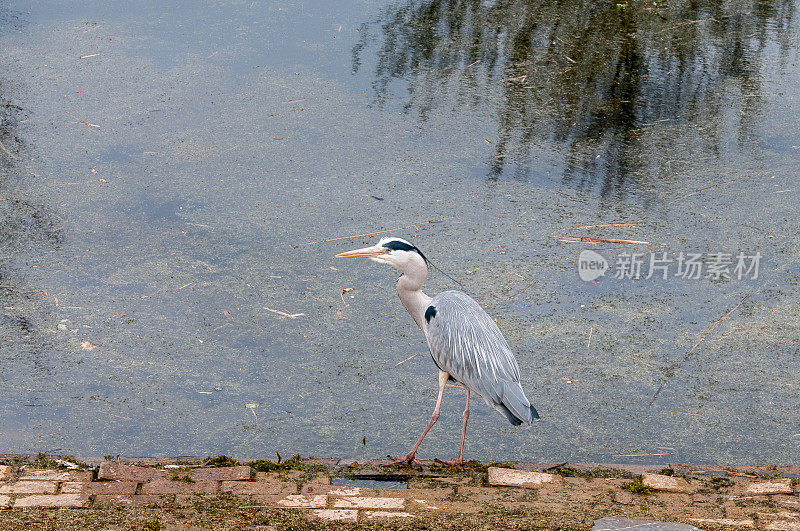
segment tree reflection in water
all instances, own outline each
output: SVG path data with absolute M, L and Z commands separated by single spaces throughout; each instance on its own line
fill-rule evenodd
M 9 358 L 21 356 L 16 340 L 22 342 L 38 352 L 42 344 L 42 333 L 34 341 L 38 328 L 36 323 L 41 320 L 41 313 L 33 308 L 42 305 L 41 292 L 30 288 L 20 267 L 14 267 L 20 263 L 35 263 L 39 261 L 34 252 L 45 247 L 55 248 L 59 245 L 60 239 L 55 216 L 41 205 L 37 204 L 18 192 L 24 187 L 23 180 L 31 175 L 24 167 L 23 155 L 25 151 L 24 145 L 14 132 L 25 115 L 24 110 L 3 97 L 3 83 L 0 79 L 0 163 L 0 254 L 0 338 L 0 352 L 9 347 Z M 6 359 L 5 355 L 0 355 L 0 361 Z
M 381 18 L 379 35 L 372 36 L 373 27 L 364 26 L 361 39 L 353 51 L 353 69 L 358 72 L 367 53 L 377 52 L 374 86 L 377 100 L 382 105 L 398 93 L 396 83 L 405 85 L 404 108 L 425 122 L 434 109 L 451 106 L 454 114 L 468 108 L 484 111 L 497 121 L 498 136 L 487 176 L 494 179 L 508 172 L 523 179 L 529 177 L 532 149 L 550 143 L 565 159 L 565 183 L 580 189 L 599 191 L 602 196 L 623 196 L 628 189 L 646 187 L 649 176 L 665 176 L 671 159 L 691 151 L 693 157 L 719 157 L 724 133 L 726 107 L 736 107 L 735 139 L 741 148 L 752 140 L 764 100 L 760 92 L 762 62 L 768 52 L 784 58 L 793 44 L 790 30 L 795 8 L 793 0 L 687 0 L 639 2 L 551 1 L 412 0 L 387 8 Z

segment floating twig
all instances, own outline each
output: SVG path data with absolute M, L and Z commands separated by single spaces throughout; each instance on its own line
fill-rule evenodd
M 621 222 L 617 223 L 596 224 L 590 225 L 582 225 L 574 226 L 571 228 L 577 229 L 586 228 L 609 227 L 618 227 L 635 226 L 640 222 Z
M 1 141 L 0 143 L 0 149 L 7 154 L 10 158 L 15 159 L 16 157 L 7 149 L 5 147 L 2 143 Z
M 642 360 L 638 357 L 641 353 L 635 353 L 632 355 L 635 360 L 647 366 L 652 368 L 654 366 L 653 365 Z M 652 350 L 651 348 L 649 352 L 652 357 Z
M 278 314 L 282 316 L 290 318 L 295 319 L 300 316 L 304 316 L 304 313 L 291 314 L 278 310 L 267 307 L 263 307 L 263 309 L 267 310 L 274 313 Z
M 700 193 L 722 185 L 733 183 L 743 179 L 745 177 L 739 177 L 739 178 L 723 182 L 697 190 L 691 193 L 681 197 L 674 200 L 676 201 L 681 200 Z
M 99 53 L 95 53 L 93 54 L 85 55 L 78 57 L 81 59 L 89 58 L 98 56 L 101 54 Z
M 743 304 L 753 293 L 748 293 L 737 305 L 723 315 L 717 320 L 711 324 L 707 331 L 703 334 L 687 353 L 675 369 L 679 368 L 684 363 L 690 358 L 699 346 L 721 322 L 729 318 L 729 316 Z M 658 396 L 665 386 L 667 381 L 663 381 L 654 394 L 649 405 L 652 406 Z
M 567 243 L 575 243 L 579 242 L 592 243 L 609 243 L 628 244 L 651 245 L 651 242 L 633 240 L 609 238 L 578 237 L 577 237 L 564 236 L 562 237 L 556 237 L 561 241 Z
M 593 326 L 589 328 L 591 329 L 590 330 L 587 345 L 587 349 L 590 348 L 592 338 L 593 330 Z
M 755 478 L 759 476 L 749 474 L 731 471 L 728 470 L 727 473 L 729 475 L 740 477 Z
M 89 123 L 83 120 L 76 118 L 76 123 L 78 123 L 86 125 L 86 126 L 99 129 L 101 127 L 98 125 Z
M 652 35 L 657 35 L 661 33 L 665 32 L 681 27 L 700 23 L 709 21 L 713 21 L 718 22 L 714 17 L 710 17 L 705 19 L 698 19 L 677 24 L 656 32 Z
M 419 355 L 419 353 L 416 353 L 396 364 L 395 367 L 397 367 L 410 360 L 415 357 Z
M 749 293 L 735 306 L 711 325 L 707 332 L 699 339 L 688 353 L 692 353 L 721 322 L 726 319 L 748 299 L 753 293 Z
M 307 242 L 306 245 L 308 245 L 353 238 L 363 237 L 411 228 L 414 227 L 421 227 L 427 224 L 437 223 L 453 218 L 443 218 L 438 220 L 430 220 L 401 227 L 373 232 L 369 233 L 352 235 L 332 238 L 317 241 Z
M 509 300 L 520 295 L 537 282 L 536 280 L 533 280 L 521 289 L 515 294 L 509 297 Z
M 181 290 L 195 283 L 195 281 L 192 281 L 176 289 L 178 290 L 175 291 Z
M 671 453 L 643 453 L 639 454 L 613 454 L 617 457 L 635 457 L 656 456 L 668 456 L 673 454 Z
M 116 414 L 109 411 L 99 410 L 100 412 L 105 413 L 113 417 L 121 419 L 127 421 L 131 421 L 132 419 L 131 418 Z

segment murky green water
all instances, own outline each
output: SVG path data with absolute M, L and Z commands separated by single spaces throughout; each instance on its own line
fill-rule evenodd
M 529 430 L 514 429 L 479 401 L 473 404 L 465 454 L 471 458 L 575 461 L 796 463 L 800 457 L 800 369 L 798 181 L 800 169 L 799 29 L 797 1 L 669 2 L 310 2 L 138 2 L 124 9 L 104 2 L 0 2 L 0 375 L 0 452 L 149 455 L 204 454 L 375 457 L 406 452 L 424 426 L 435 401 L 436 377 L 424 340 L 393 293 L 393 272 L 372 263 L 334 260 L 333 254 L 373 242 L 379 235 L 322 241 L 382 230 L 411 239 L 496 316 L 518 357 L 525 389 L 544 419 Z M 663 278 L 614 279 L 616 261 L 625 253 L 701 253 L 708 269 L 711 253 L 743 254 L 761 254 L 759 278 Z M 422 446 L 420 458 L 451 457 L 457 449 L 464 392 L 448 388 L 440 421 Z M 610 262 L 611 271 L 592 283 L 578 278 L 578 253 L 595 248 Z M 563 235 L 647 241 L 652 245 L 561 242 Z M 435 271 L 426 288 L 429 295 L 454 286 Z M 574 228 L 611 222 L 635 225 Z

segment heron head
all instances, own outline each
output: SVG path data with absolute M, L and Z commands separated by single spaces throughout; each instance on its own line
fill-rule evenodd
M 421 251 L 409 242 L 403 239 L 394 237 L 387 237 L 380 240 L 376 246 L 369 247 L 346 252 L 336 255 L 337 258 L 366 257 L 376 262 L 388 264 L 394 267 L 405 274 L 412 268 L 422 268 L 427 271 L 427 260 Z

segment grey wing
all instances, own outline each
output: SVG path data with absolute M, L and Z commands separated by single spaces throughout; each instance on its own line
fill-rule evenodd
M 453 378 L 481 396 L 491 405 L 503 413 L 513 424 L 530 423 L 539 416 L 536 410 L 531 406 L 520 385 L 520 375 L 518 365 L 504 337 L 490 316 L 470 297 L 460 291 L 446 291 L 433 298 L 425 314 L 426 326 L 425 334 L 434 360 L 439 368 L 449 373 Z

